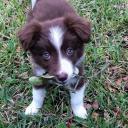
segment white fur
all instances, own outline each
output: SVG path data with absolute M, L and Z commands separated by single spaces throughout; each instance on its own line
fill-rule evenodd
M 40 76 L 44 74 L 45 72 L 46 71 L 41 68 L 36 68 L 35 71 L 36 76 Z
M 54 26 L 56 27 L 52 27 L 51 26 L 50 31 L 49 37 L 51 42 L 58 52 L 59 58 L 59 63 L 60 67 L 58 73 L 58 74 L 65 73 L 68 75 L 68 79 L 70 79 L 71 75 L 72 77 L 73 71 L 73 66 L 70 60 L 67 59 L 63 57 L 61 52 L 61 48 L 63 41 L 64 30 L 60 27 L 58 26 Z
M 71 92 L 70 91 L 71 99 L 71 105 L 74 115 L 76 116 L 84 119 L 87 118 L 87 112 L 85 108 L 84 107 L 84 100 L 83 102 L 84 94 L 85 87 L 84 85 L 81 89 L 76 91 L 75 93 Z
M 37 0 L 31 0 L 32 5 L 32 9 L 33 9 L 35 5 Z
M 36 76 L 40 76 L 44 74 L 46 72 L 43 68 L 36 64 L 34 64 L 34 68 L 33 69 Z
M 42 89 L 37 89 L 33 88 L 33 100 L 30 105 L 26 108 L 25 114 L 28 115 L 32 115 L 36 114 L 39 110 L 39 108 L 41 108 L 43 104 L 44 99 L 46 94 L 46 90 L 41 88 Z
M 75 66 L 73 74 L 71 78 L 71 79 L 68 80 L 66 84 L 71 85 L 76 83 L 76 81 L 75 76 L 79 74 L 79 69 L 76 67 Z
M 51 27 L 50 30 L 50 40 L 53 45 L 58 51 L 59 52 L 60 52 L 60 48 L 62 44 L 64 32 L 61 27 L 57 26 L 53 27 Z

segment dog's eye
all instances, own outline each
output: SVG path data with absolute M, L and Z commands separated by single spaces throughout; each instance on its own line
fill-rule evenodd
M 68 56 L 72 56 L 74 52 L 73 48 L 69 47 L 68 49 L 67 47 L 66 53 Z
M 49 52 L 46 51 L 42 53 L 42 56 L 44 60 L 49 60 L 50 59 L 50 55 Z

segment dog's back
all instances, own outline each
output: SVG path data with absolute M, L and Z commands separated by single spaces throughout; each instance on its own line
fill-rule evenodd
M 33 18 L 40 21 L 51 20 L 57 18 L 62 17 L 70 13 L 75 13 L 75 12 L 71 6 L 64 0 L 53 0 L 51 3 L 51 0 L 32 0 L 32 8 L 33 8 L 30 13 L 31 15 L 30 14 L 29 19 L 33 19 Z

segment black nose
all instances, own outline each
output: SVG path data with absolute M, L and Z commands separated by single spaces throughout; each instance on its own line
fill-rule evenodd
M 61 73 L 57 75 L 57 79 L 62 82 L 64 82 L 66 79 L 67 81 L 68 75 L 65 73 Z

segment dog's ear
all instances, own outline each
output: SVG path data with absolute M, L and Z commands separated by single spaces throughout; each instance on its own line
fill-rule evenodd
M 70 31 L 78 36 L 78 37 L 83 43 L 87 43 L 90 37 L 91 31 L 91 27 L 90 22 L 89 22 L 86 20 L 80 17 L 73 14 L 69 14 L 71 15 L 67 15 L 64 20 L 64 22 L 69 30 Z
M 20 42 L 22 46 L 25 51 L 29 50 L 40 37 L 41 26 L 39 22 L 37 21 L 32 21 L 28 23 L 18 32 L 18 35 L 17 33 Z

